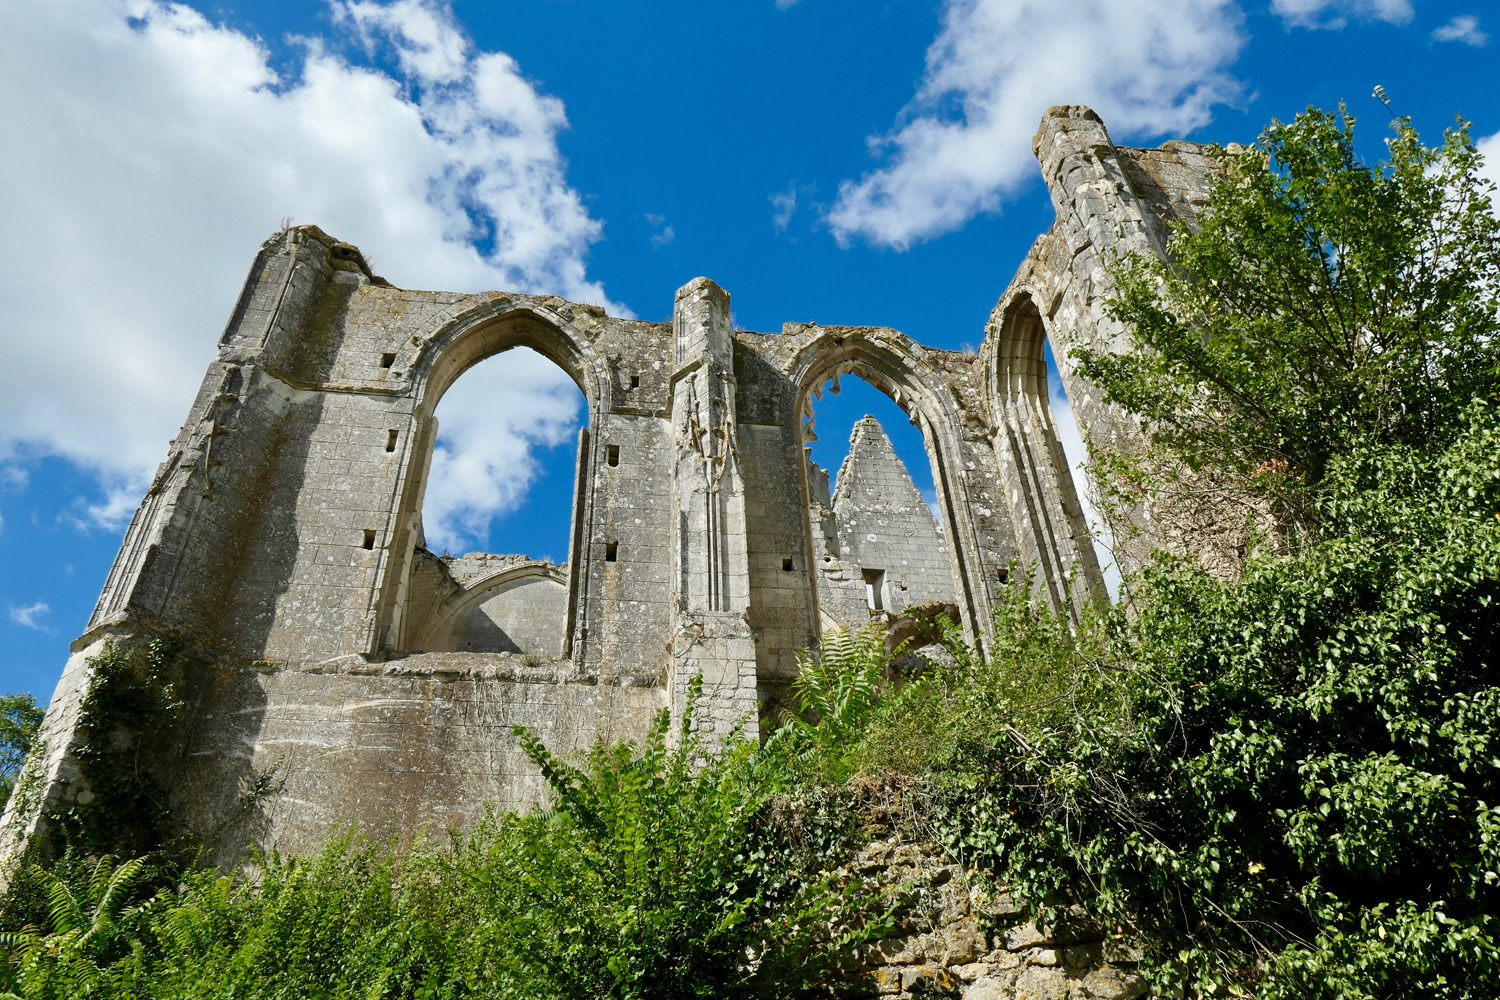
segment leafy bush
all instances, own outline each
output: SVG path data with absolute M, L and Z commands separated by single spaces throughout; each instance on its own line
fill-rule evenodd
M 691 729 L 691 708 L 674 740 L 667 713 L 660 714 L 643 744 L 598 745 L 577 764 L 556 757 L 530 732 L 516 733 L 554 792 L 554 807 L 524 815 L 490 815 L 467 836 L 447 846 L 419 845 L 403 857 L 346 833 L 311 858 L 262 857 L 252 880 L 190 870 L 153 896 L 144 858 L 117 867 L 109 858 L 81 862 L 71 853 L 49 869 L 30 869 L 30 885 L 46 901 L 33 923 L 0 936 L 0 989 L 26 999 L 134 997 L 252 998 L 651 997 L 814 995 L 858 942 L 886 930 L 881 903 L 856 883 L 837 880 L 825 871 L 852 843 L 852 830 L 837 805 L 815 794 L 799 805 L 775 796 L 789 785 L 782 762 L 747 741 L 709 747 Z
M 1129 608 L 1068 633 L 1062 620 L 1009 614 L 996 658 L 1057 676 L 1068 712 L 1049 715 L 1044 701 L 1000 707 L 1014 718 L 940 762 L 932 808 L 953 847 L 1058 919 L 1070 904 L 1141 939 L 1161 986 L 1269 997 L 1491 997 L 1500 987 L 1496 842 L 1500 720 L 1493 645 L 1500 588 L 1500 285 L 1500 229 L 1463 126 L 1432 151 L 1400 120 L 1386 167 L 1365 167 L 1353 153 L 1352 118 L 1312 112 L 1272 127 L 1255 149 L 1222 154 L 1226 169 L 1198 231 L 1175 234 L 1171 260 L 1126 264 L 1115 309 L 1147 350 L 1122 357 L 1083 352 L 1083 369 L 1107 395 L 1146 416 L 1155 457 L 1164 457 L 1265 498 L 1297 544 L 1252 555 L 1240 580 L 1227 583 L 1168 558 L 1134 584 Z M 940 712 L 974 726 L 966 707 L 1006 688 L 991 681 L 945 691 Z
M 1475 403 L 1469 430 L 1435 461 L 1398 445 L 1333 461 L 1322 497 L 1322 517 L 1346 530 L 1292 556 L 1256 558 L 1238 583 L 1221 583 L 1184 564 L 1150 573 L 1131 618 L 1121 612 L 1080 644 L 1103 643 L 1117 668 L 1102 676 L 1105 698 L 1069 699 L 1078 716 L 1020 728 L 1007 740 L 980 741 L 956 764 L 935 804 L 952 847 L 1058 917 L 1069 904 L 1143 939 L 1162 984 L 1184 983 L 1198 993 L 1233 987 L 1265 997 L 1492 996 L 1500 976 L 1494 917 L 1500 902 L 1496 801 L 1500 801 L 1500 699 L 1490 642 L 1500 598 L 1500 411 Z M 1020 633 L 1019 645 L 1045 654 L 1046 624 Z M 1053 630 L 1050 665 L 1066 670 L 1069 644 Z M 949 696 L 955 715 L 975 697 L 961 690 Z

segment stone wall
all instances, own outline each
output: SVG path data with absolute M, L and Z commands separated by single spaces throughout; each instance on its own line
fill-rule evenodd
M 1017 903 L 1005 892 L 978 889 L 962 867 L 953 863 L 931 844 L 903 842 L 899 837 L 888 837 L 865 847 L 845 869 L 849 876 L 884 887 L 902 899 L 897 933 L 864 949 L 848 983 L 873 995 L 895 998 L 952 997 L 968 1000 L 1129 1000 L 1150 995 L 1149 986 L 1136 972 L 1139 955 L 1129 944 L 1081 924 L 1065 930 L 1043 930 L 1025 920 Z
M 1051 228 L 1036 241 L 990 316 L 982 349 L 993 395 L 1002 402 L 994 444 L 1007 481 L 1020 484 L 1007 498 L 1024 563 L 1035 565 L 1059 558 L 1059 564 L 1040 578 L 1057 597 L 1057 574 L 1067 565 L 1078 565 L 1087 576 L 1091 559 L 1076 497 L 1077 484 L 1057 477 L 1059 447 L 1051 422 L 1042 357 L 1042 340 L 1050 338 L 1073 413 L 1086 440 L 1100 447 L 1129 453 L 1142 451 L 1145 440 L 1135 416 L 1103 400 L 1097 390 L 1076 375 L 1069 350 L 1077 344 L 1108 351 L 1131 350 L 1130 334 L 1104 309 L 1115 288 L 1111 265 L 1132 255 L 1164 255 L 1172 226 L 1193 225 L 1218 171 L 1205 146 L 1173 139 L 1152 150 L 1114 146 L 1099 115 L 1082 106 L 1049 107 L 1032 142 L 1057 215 Z M 1143 565 L 1158 548 L 1196 556 L 1214 571 L 1224 572 L 1243 553 L 1235 551 L 1244 529 L 1244 516 L 1235 517 L 1227 539 L 1219 513 L 1155 511 L 1144 503 L 1123 512 L 1113 550 L 1127 576 Z M 1056 505 L 1035 505 L 1038 497 L 1057 495 Z
M 442 837 L 471 825 L 487 808 L 520 809 L 544 799 L 545 783 L 511 736 L 511 726 L 522 725 L 541 736 L 552 750 L 564 754 L 585 750 L 597 742 L 639 738 L 663 704 L 659 688 L 576 680 L 514 654 L 426 653 L 373 664 L 354 659 L 320 668 L 222 664 L 200 670 L 187 690 L 190 725 L 181 768 L 175 771 L 174 815 L 189 829 L 210 833 L 217 863 L 234 863 L 249 843 L 290 853 L 307 851 L 347 824 L 408 843 L 416 836 Z M 257 781 L 270 792 L 262 798 L 246 797 Z

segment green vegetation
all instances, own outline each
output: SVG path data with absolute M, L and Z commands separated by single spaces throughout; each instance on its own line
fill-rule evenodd
M 0 967 L 0 989 L 29 1000 L 100 997 L 572 998 L 811 995 L 837 976 L 836 961 L 855 945 L 887 929 L 884 901 L 823 871 L 857 842 L 841 808 L 817 798 L 794 807 L 774 797 L 786 772 L 750 742 L 712 753 L 690 729 L 673 747 L 665 711 L 641 746 L 599 746 L 578 765 L 560 760 L 524 729 L 517 735 L 554 790 L 555 807 L 525 815 L 489 816 L 465 837 L 445 845 L 419 845 L 403 855 L 345 834 L 312 859 L 261 858 L 254 881 L 190 869 L 165 882 L 142 863 L 67 856 L 55 866 L 29 868 L 20 890 L 29 908 L 8 918 L 23 927 L 0 936 L 10 962 Z
M 1314 112 L 1269 129 L 1254 149 L 1221 153 L 1225 171 L 1198 232 L 1176 234 L 1173 266 L 1122 261 L 1116 309 L 1148 351 L 1128 358 L 1083 353 L 1080 364 L 1109 397 L 1145 415 L 1157 469 L 1177 466 L 1274 515 L 1280 533 L 1254 547 L 1233 581 L 1166 557 L 1131 584 L 1128 607 L 1053 613 L 1020 574 L 999 610 L 991 655 L 979 658 L 950 627 L 943 656 L 899 680 L 879 634 L 834 634 L 801 664 L 799 715 L 766 741 L 711 750 L 692 734 L 673 741 L 665 714 L 640 746 L 600 746 L 578 762 L 559 760 L 530 733 L 517 734 L 554 793 L 550 809 L 491 818 L 454 843 L 421 845 L 401 857 L 349 834 L 312 859 L 262 858 L 256 882 L 188 869 L 164 877 L 84 851 L 28 873 L 2 915 L 0 988 L 20 997 L 646 997 L 827 995 L 850 949 L 888 930 L 892 903 L 832 874 L 862 836 L 853 806 L 860 787 L 904 788 L 904 809 L 979 875 L 1009 886 L 1043 923 L 1086 918 L 1138 941 L 1157 986 L 1191 995 L 1348 1000 L 1414 996 L 1480 1000 L 1500 991 L 1500 697 L 1494 654 L 1500 569 L 1500 231 L 1463 128 L 1429 150 L 1399 121 L 1386 167 L 1367 167 L 1355 156 L 1350 118 Z M 1142 466 L 1123 456 L 1096 456 L 1119 496 L 1140 488 Z M 147 729 L 170 717 L 170 692 L 131 715 Z
M 181 642 L 170 637 L 110 644 L 90 661 L 93 681 L 80 707 L 78 726 L 82 739 L 74 754 L 81 778 L 93 795 L 87 803 L 76 802 L 55 818 L 68 844 L 82 854 L 134 854 L 168 848 L 171 825 L 167 797 L 156 779 L 155 768 L 174 758 L 178 747 L 182 705 L 178 691 L 181 666 Z
M 14 786 L 22 766 L 31 750 L 41 724 L 43 712 L 30 694 L 0 695 L 0 809 L 4 808 Z

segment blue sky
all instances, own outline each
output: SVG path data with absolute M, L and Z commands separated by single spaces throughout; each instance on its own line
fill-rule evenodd
M 739 327 L 774 332 L 786 320 L 892 325 L 935 347 L 976 347 L 988 312 L 1052 211 L 1028 147 L 1047 103 L 1092 104 L 1120 143 L 1251 140 L 1270 119 L 1344 99 L 1361 119 L 1367 156 L 1378 160 L 1389 114 L 1368 95 L 1377 83 L 1432 141 L 1461 113 L 1481 140 L 1500 133 L 1495 5 L 1404 0 L 947 0 L 896 4 L 864 0 L 738 0 L 722 3 L 516 2 L 230 2 L 171 5 L 149 0 L 12 0 L 0 15 L 0 220 L 0 343 L 0 689 L 47 697 L 101 586 L 132 508 L 182 420 L 258 243 L 288 216 L 359 244 L 397 286 L 558 292 L 652 321 L 669 318 L 674 289 L 701 273 L 727 288 Z M 579 394 L 555 368 L 514 351 L 465 376 L 442 403 L 443 438 L 429 491 L 428 532 L 432 547 L 564 556 Z M 890 429 L 920 486 L 931 489 L 918 437 L 879 393 L 855 386 L 818 404 L 816 458 L 836 470 L 853 420 L 871 411 Z

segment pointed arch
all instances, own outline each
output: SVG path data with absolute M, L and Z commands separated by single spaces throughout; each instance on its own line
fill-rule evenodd
M 991 601 L 985 555 L 961 480 L 961 421 L 954 401 L 918 374 L 931 368 L 934 353 L 897 331 L 883 328 L 823 328 L 795 355 L 788 373 L 794 387 L 795 416 L 805 441 L 810 428 L 803 422 L 810 414 L 810 404 L 825 382 L 842 374 L 854 374 L 891 398 L 921 433 L 933 475 L 940 519 L 948 546 L 949 565 L 962 626 L 969 639 L 983 646 L 991 618 Z M 806 527 L 808 569 L 816 620 L 819 614 L 817 576 L 819 560 L 813 550 L 815 534 L 810 521 Z M 804 511 L 811 511 L 807 464 L 803 461 L 801 471 Z
M 597 437 L 589 433 L 608 406 L 611 383 L 604 359 L 592 348 L 589 337 L 570 320 L 574 307 L 560 299 L 491 294 L 469 297 L 410 337 L 392 362 L 393 374 L 404 376 L 412 407 L 409 427 L 397 439 L 404 442 L 403 470 L 393 508 L 394 538 L 381 568 L 371 610 L 387 650 L 405 650 L 432 633 L 424 623 L 411 621 L 407 613 L 414 599 L 413 574 L 417 568 L 422 504 L 437 438 L 436 408 L 445 393 L 463 373 L 481 361 L 517 347 L 528 347 L 560 367 L 581 390 L 585 404 L 585 427 L 580 431 L 569 547 L 566 615 L 560 644 L 563 655 L 579 660 L 578 622 L 588 620 L 583 607 L 590 565 L 578 555 L 589 550 Z
M 1049 391 L 1046 351 L 1050 330 L 1031 289 L 1023 286 L 1012 290 L 998 305 L 999 322 L 990 356 L 990 390 L 1001 418 L 996 429 L 995 449 L 1002 462 L 1023 486 L 1013 492 L 1012 513 L 1025 559 L 1040 568 L 1043 583 L 1054 607 L 1077 609 L 1078 598 L 1094 601 L 1104 599 L 1103 579 L 1079 493 L 1058 433 Z

